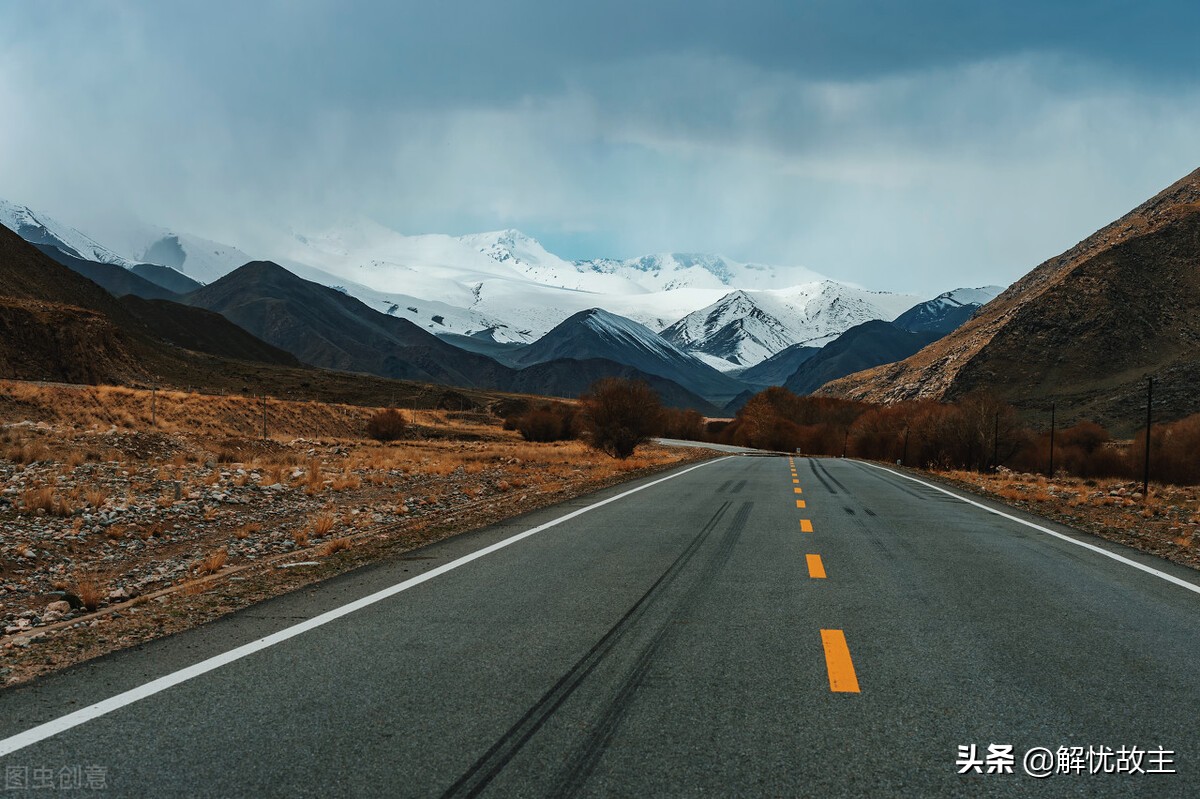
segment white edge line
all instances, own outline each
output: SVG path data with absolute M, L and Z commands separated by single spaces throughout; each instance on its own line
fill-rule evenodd
M 314 629 L 432 579 L 538 533 L 593 510 L 692 471 L 728 459 L 731 455 L 698 464 L 592 504 L 497 542 L 419 575 L 321 614 L 305 621 L 199 662 L 66 715 L 44 723 L 0 741 L 0 758 L 7 755 L 233 662 Z
M 1004 518 L 1123 563 L 1196 593 L 1200 595 L 1200 585 L 1182 579 L 1095 545 L 1058 532 L 962 496 L 939 486 L 866 461 L 856 461 L 867 466 L 920 484 Z

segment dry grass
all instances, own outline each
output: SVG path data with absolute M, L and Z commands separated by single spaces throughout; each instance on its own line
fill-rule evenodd
M 55 505 L 55 497 L 53 489 L 46 487 L 27 489 L 21 493 L 21 503 L 23 510 L 27 513 L 34 513 L 40 510 L 50 514 Z
M 20 495 L 23 512 L 32 514 L 41 511 L 51 516 L 64 517 L 70 516 L 75 512 L 75 508 L 70 499 L 59 494 L 49 487 L 41 487 L 24 490 Z
M 147 390 L 108 386 L 59 386 L 20 381 L 0 380 L 0 401 L 22 409 L 25 418 L 34 418 L 58 425 L 70 425 L 85 429 L 149 430 L 151 392 Z M 235 435 L 256 439 L 261 436 L 262 408 L 260 400 L 252 396 L 204 394 L 160 389 L 157 393 L 157 432 L 186 432 L 219 438 Z M 365 435 L 367 421 L 380 409 L 345 404 L 286 400 L 271 398 L 269 430 L 272 436 L 357 438 Z M 17 451 L 22 460 L 10 456 L 9 460 L 24 463 L 46 459 L 37 450 Z M 439 417 L 439 412 L 415 412 L 410 417 L 415 424 L 427 424 Z
M 198 563 L 196 569 L 200 574 L 209 575 L 219 572 L 226 564 L 228 557 L 228 551 L 223 548 L 214 551 L 209 555 Z
M 361 487 L 362 481 L 358 475 L 345 473 L 335 478 L 334 478 L 330 486 L 331 490 L 338 492 L 349 490 L 356 490 Z
M 330 513 L 326 512 L 314 517 L 311 523 L 312 534 L 317 537 L 323 537 L 329 534 L 333 529 L 336 523 L 334 516 Z
M 297 547 L 302 548 L 309 546 L 309 532 L 305 529 L 298 529 L 292 533 L 292 538 Z
M 103 588 L 98 580 L 92 577 L 79 578 L 75 583 L 73 592 L 79 599 L 85 609 L 92 611 L 98 609 L 105 598 Z
M 23 443 L 10 446 L 5 453 L 5 459 L 20 465 L 28 465 L 32 463 L 50 459 L 50 453 L 46 446 L 40 443 Z
M 84 498 L 87 504 L 93 508 L 100 508 L 109 500 L 109 493 L 103 489 L 98 487 L 93 487 L 84 490 Z
M 329 541 L 324 544 L 319 553 L 324 556 L 329 556 L 337 552 L 350 549 L 352 545 L 351 540 L 347 537 L 340 537 Z

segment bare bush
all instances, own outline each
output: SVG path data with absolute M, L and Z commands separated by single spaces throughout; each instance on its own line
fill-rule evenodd
M 628 458 L 636 448 L 660 432 L 663 422 L 662 408 L 659 397 L 645 382 L 605 377 L 593 384 L 589 391 L 581 400 L 588 442 L 592 447 L 619 459 Z
M 563 403 L 546 403 L 530 410 L 515 420 L 515 426 L 525 440 L 535 442 L 550 442 L 576 438 L 577 431 L 576 412 L 574 408 Z
M 367 422 L 367 433 L 370 438 L 383 442 L 395 441 L 404 437 L 408 427 L 408 421 L 401 412 L 395 409 L 385 409 L 374 414 Z

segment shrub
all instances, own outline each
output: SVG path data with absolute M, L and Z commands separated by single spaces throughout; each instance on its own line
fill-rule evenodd
M 684 440 L 703 441 L 708 439 L 705 423 L 705 419 L 698 411 L 690 410 L 664 409 L 663 434 L 669 438 Z
M 367 422 L 367 432 L 369 437 L 382 442 L 389 442 L 402 438 L 406 432 L 408 424 L 403 414 L 394 409 L 386 409 L 375 413 Z
M 589 391 L 581 400 L 588 442 L 592 447 L 619 459 L 628 458 L 638 446 L 660 431 L 663 425 L 663 415 L 659 397 L 645 382 L 605 377 L 593 384 Z
M 516 419 L 515 426 L 525 440 L 535 442 L 551 442 L 576 438 L 576 413 L 573 408 L 562 403 L 553 403 L 542 405 L 527 412 Z

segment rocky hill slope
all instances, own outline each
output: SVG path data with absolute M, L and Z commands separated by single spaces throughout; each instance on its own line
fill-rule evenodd
M 1061 418 L 1092 418 L 1118 429 L 1134 430 L 1140 422 L 1139 408 L 1144 401 L 1146 376 L 1157 377 L 1156 416 L 1166 419 L 1200 411 L 1200 401 L 1193 387 L 1200 384 L 1200 173 L 1199 169 L 1062 254 L 1039 265 L 953 333 L 900 362 L 860 372 L 824 385 L 819 393 L 882 402 L 922 398 L 953 399 L 977 390 L 987 390 L 1033 414 L 1045 412 L 1057 401 Z

